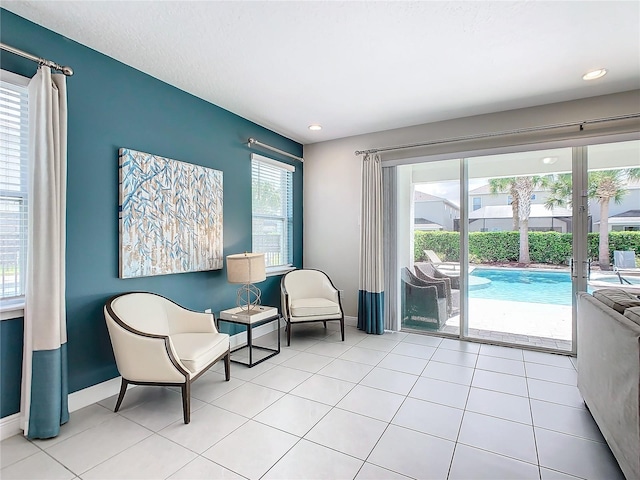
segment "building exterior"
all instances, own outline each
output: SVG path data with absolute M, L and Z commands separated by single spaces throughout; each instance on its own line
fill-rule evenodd
M 456 222 L 454 221 L 460 218 L 460 211 L 459 207 L 449 200 L 422 192 L 416 190 L 414 193 L 414 230 L 439 231 L 454 231 Z
M 470 224 L 469 231 L 502 231 L 514 229 L 511 203 L 513 198 L 507 193 L 492 194 L 488 184 L 469 191 L 469 198 L 470 211 L 469 216 Z M 544 189 L 537 189 L 531 194 L 531 214 L 529 218 L 529 231 L 555 231 L 563 233 L 571 233 L 572 210 L 570 206 L 547 209 L 544 205 L 549 196 L 549 191 Z M 623 197 L 620 203 L 610 202 L 609 207 L 609 231 L 635 231 L 640 230 L 640 183 L 636 182 L 627 185 L 627 192 Z M 600 206 L 596 199 L 589 199 L 590 232 L 599 232 L 600 214 Z
M 608 221 L 609 231 L 640 231 L 640 210 L 630 210 L 614 215 L 610 216 Z M 594 229 L 599 229 L 599 221 L 594 224 Z
M 620 203 L 609 202 L 609 231 L 640 231 L 640 182 L 634 182 L 627 185 L 627 192 Z M 594 200 L 590 200 L 589 205 L 590 213 L 593 219 L 593 226 L 592 231 L 599 231 L 600 217 L 600 205 Z
M 501 193 L 495 194 L 491 193 L 489 185 L 487 184 L 469 191 L 469 198 L 470 211 L 469 216 L 470 223 L 469 231 L 473 232 L 482 231 L 505 231 L 514 230 L 514 226 L 511 195 L 507 193 Z M 531 194 L 531 213 L 529 217 L 529 231 L 556 231 L 562 233 L 571 232 L 571 221 L 572 209 L 559 207 L 548 209 L 544 205 L 548 198 L 548 191 L 537 189 Z

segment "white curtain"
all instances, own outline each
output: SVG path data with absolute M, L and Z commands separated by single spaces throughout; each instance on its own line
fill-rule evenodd
M 27 267 L 25 298 L 23 377 L 22 384 L 21 409 L 24 433 L 28 438 L 50 438 L 59 434 L 60 425 L 68 421 L 68 374 L 67 370 L 65 290 L 66 167 L 67 159 L 67 109 L 65 76 L 60 74 L 52 75 L 49 67 L 41 66 L 29 84 L 29 146 L 28 229 Z
M 382 216 L 383 194 L 381 159 L 378 155 L 367 155 L 363 158 L 362 169 L 361 228 L 360 235 L 359 288 L 358 321 L 358 328 L 372 334 L 384 334 L 384 276 L 383 253 L 383 220 Z

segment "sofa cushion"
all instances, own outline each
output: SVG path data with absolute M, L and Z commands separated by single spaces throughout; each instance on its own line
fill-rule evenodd
M 197 373 L 216 359 L 224 354 L 229 348 L 229 337 L 227 334 L 213 333 L 182 333 L 169 336 L 175 351 L 183 365 L 192 373 Z
M 637 324 L 640 325 L 640 307 L 632 307 L 626 309 L 624 315 L 626 317 Z
M 302 299 L 298 299 L 292 300 L 290 308 L 292 317 L 306 317 L 322 315 L 329 315 L 340 314 L 340 308 L 337 303 L 325 298 L 306 298 Z
M 622 314 L 624 314 L 625 310 L 631 307 L 640 307 L 640 300 L 638 297 L 620 289 L 601 289 L 593 292 L 593 297 L 613 309 Z

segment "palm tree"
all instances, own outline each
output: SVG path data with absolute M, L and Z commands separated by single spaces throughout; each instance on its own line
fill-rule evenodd
M 640 167 L 630 169 L 606 170 L 589 172 L 587 190 L 588 198 L 597 200 L 600 205 L 600 218 L 598 262 L 601 270 L 610 270 L 609 236 L 609 207 L 611 200 L 619 204 L 628 191 L 626 185 L 628 181 L 640 179 Z M 555 179 L 551 187 L 551 193 L 546 202 L 546 207 L 571 205 L 572 185 L 572 178 L 570 174 L 560 174 Z
M 517 192 L 515 188 L 515 177 L 505 177 L 503 178 L 489 179 L 490 193 L 494 195 L 508 191 L 512 199 L 511 203 L 512 209 L 513 226 L 512 230 L 516 232 L 519 228 L 518 199 Z
M 551 183 L 551 176 L 523 176 L 521 177 L 510 177 L 494 179 L 489 180 L 490 191 L 494 194 L 502 193 L 508 190 L 512 198 L 512 208 L 514 224 L 514 231 L 517 227 L 520 233 L 519 248 L 519 263 L 524 264 L 530 264 L 528 232 L 529 234 L 528 222 L 531 210 L 531 197 L 535 188 L 546 187 Z

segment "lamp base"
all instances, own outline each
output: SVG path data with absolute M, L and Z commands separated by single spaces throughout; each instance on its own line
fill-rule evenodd
M 248 311 L 260 305 L 261 301 L 261 290 L 253 284 L 245 284 L 239 288 L 237 292 L 236 305 L 243 310 Z

